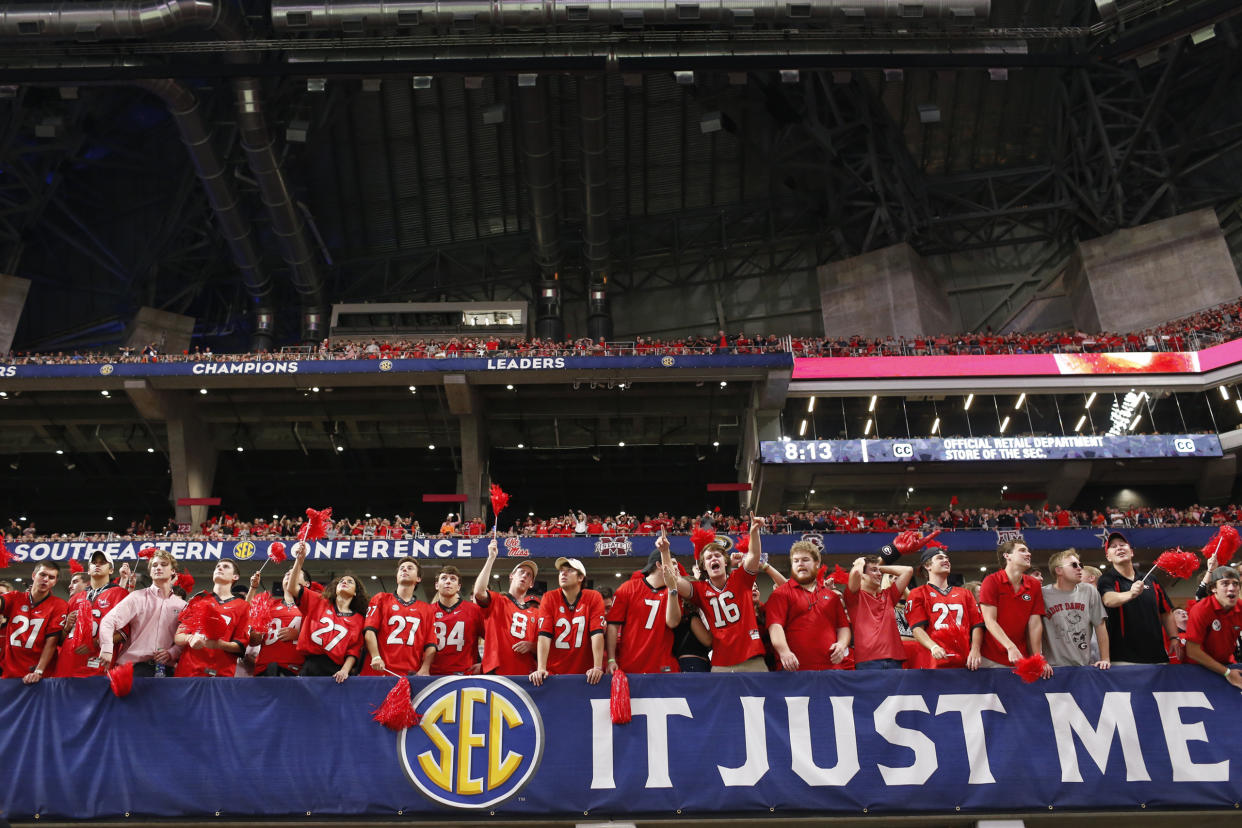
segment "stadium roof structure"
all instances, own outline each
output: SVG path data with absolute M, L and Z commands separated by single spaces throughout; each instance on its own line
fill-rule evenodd
M 326 305 L 341 301 L 535 300 L 539 282 L 558 274 L 569 331 L 578 334 L 592 285 L 605 285 L 619 334 L 656 334 L 731 326 L 810 333 L 817 329 L 814 266 L 904 241 L 926 256 L 971 253 L 1021 261 L 1023 272 L 963 287 L 981 297 L 971 327 L 998 326 L 1076 241 L 1200 207 L 1216 207 L 1227 230 L 1236 223 L 1242 131 L 1237 4 L 1228 1 L 814 0 L 804 3 L 565 3 L 529 8 L 519 3 L 309 2 L 298 0 L 107 0 L 95 3 L 0 3 L 0 270 L 33 281 L 15 348 L 42 349 L 117 342 L 139 306 L 191 315 L 203 341 L 275 344 L 319 337 Z

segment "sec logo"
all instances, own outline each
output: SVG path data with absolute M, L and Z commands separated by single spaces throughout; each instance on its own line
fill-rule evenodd
M 661 364 L 665 367 L 673 367 L 675 364 L 675 358 L 671 356 L 664 356 L 661 360 Z
M 248 560 L 254 555 L 255 549 L 254 543 L 250 541 L 242 541 L 237 544 L 234 551 L 234 557 L 239 560 Z
M 412 701 L 422 718 L 418 727 L 401 731 L 398 737 L 399 760 L 407 777 L 418 790 L 433 801 L 453 808 L 476 809 L 492 807 L 516 795 L 533 777 L 540 764 L 545 744 L 544 726 L 537 708 L 524 689 L 502 676 L 483 675 L 443 677 L 427 686 Z
M 379 364 L 379 370 L 382 372 L 388 372 L 392 370 L 393 364 L 390 360 L 382 360 Z
M 112 374 L 114 370 L 114 366 L 110 364 L 103 364 L 99 370 L 101 375 L 107 376 Z

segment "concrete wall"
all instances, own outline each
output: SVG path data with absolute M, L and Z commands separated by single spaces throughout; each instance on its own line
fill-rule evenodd
M 825 333 L 829 336 L 848 336 L 856 334 L 868 337 L 907 336 L 951 332 L 956 326 L 953 310 L 937 276 L 908 244 L 900 244 L 844 260 L 829 263 L 819 267 L 820 299 Z
M 0 355 L 10 350 L 21 316 L 31 284 L 30 280 L 4 274 L 0 274 Z
M 146 307 L 141 307 L 128 328 L 125 341 L 128 346 L 140 349 L 153 342 L 157 343 L 161 353 L 179 353 L 189 349 L 195 318 Z
M 1074 306 L 1074 325 L 1084 331 L 1116 331 L 1139 330 L 1238 297 L 1242 292 L 1237 271 L 1214 210 L 1206 209 L 1118 232 L 1080 244 L 1067 276 L 1067 288 Z

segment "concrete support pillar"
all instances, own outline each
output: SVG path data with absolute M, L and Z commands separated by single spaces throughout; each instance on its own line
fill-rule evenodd
M 1229 249 L 1214 210 L 1206 209 L 1114 233 L 1079 245 L 1066 272 L 1066 285 L 1075 327 L 1083 331 L 1137 331 L 1238 297 L 1242 289 Z
M 172 481 L 171 494 L 177 522 L 197 527 L 206 520 L 208 507 L 175 505 L 181 498 L 203 498 L 211 496 L 218 456 L 208 426 L 198 414 L 196 396 L 184 391 L 158 391 L 151 388 L 145 380 L 126 380 L 124 389 L 140 415 L 148 422 L 161 421 L 165 423 L 168 442 L 167 450 Z
M 462 517 L 467 520 L 480 516 L 489 519 L 485 507 L 489 487 L 488 458 L 490 449 L 481 397 L 477 389 L 470 386 L 465 375 L 445 375 L 445 390 L 450 412 L 459 418 L 461 470 L 458 481 L 459 490 L 467 496 Z
M 842 336 L 859 335 L 870 338 L 927 335 L 953 332 L 957 328 L 947 294 L 921 257 L 907 244 L 903 243 L 848 259 L 821 265 L 818 271 L 825 336 Z
M 1060 505 L 1068 509 L 1075 500 L 1090 477 L 1092 470 L 1093 460 L 1070 460 L 1062 463 L 1056 474 L 1048 484 L 1047 491 L 1047 501 L 1053 506 Z
M 30 287 L 30 280 L 0 273 L 0 354 L 10 351 Z
M 753 385 L 750 404 L 745 415 L 742 439 L 739 449 L 738 482 L 751 484 L 751 491 L 741 493 L 739 500 L 740 514 L 752 511 L 766 514 L 778 510 L 784 497 L 783 487 L 769 481 L 766 486 L 760 459 L 760 441 L 780 440 L 781 434 L 780 416 L 786 399 L 791 370 L 770 371 L 766 380 Z

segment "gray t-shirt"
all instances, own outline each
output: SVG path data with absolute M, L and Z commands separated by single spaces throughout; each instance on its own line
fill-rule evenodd
M 1046 613 L 1044 618 L 1045 656 L 1052 666 L 1081 666 L 1091 664 L 1093 659 L 1092 653 L 1099 651 L 1094 645 L 1094 628 L 1107 617 L 1100 595 L 1093 587 L 1080 582 L 1072 591 L 1062 591 L 1052 584 L 1042 587 Z

